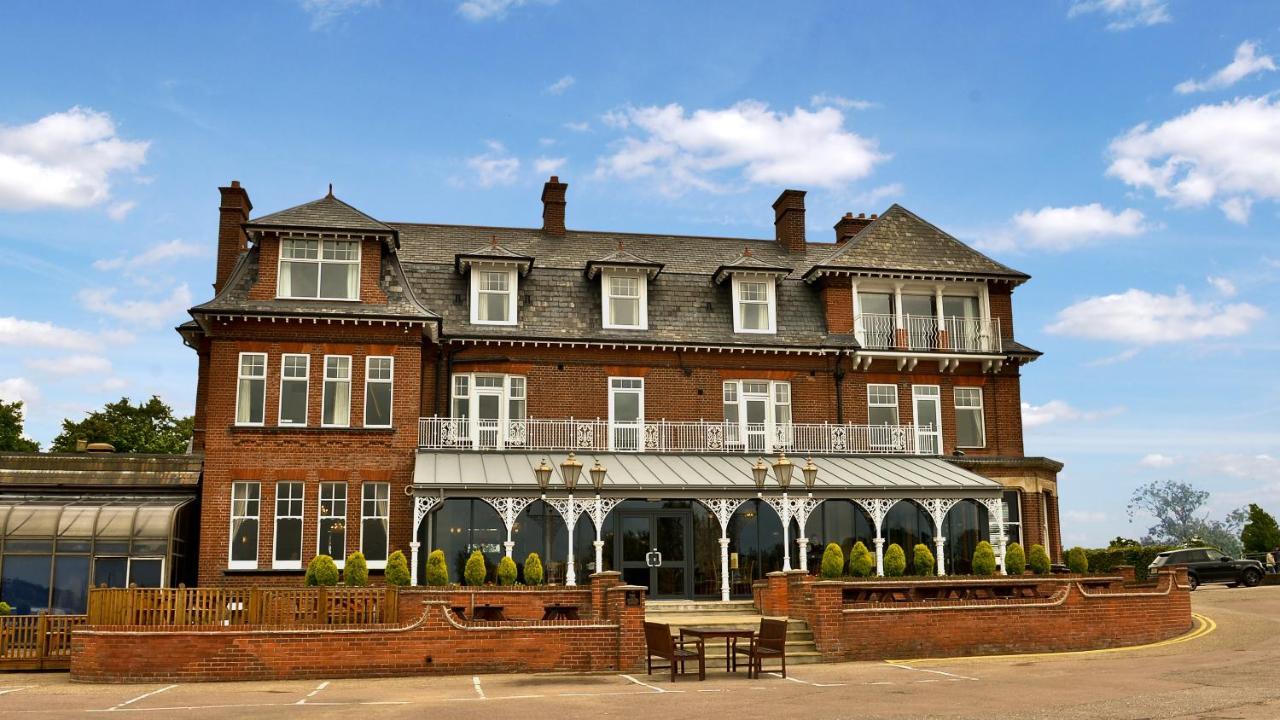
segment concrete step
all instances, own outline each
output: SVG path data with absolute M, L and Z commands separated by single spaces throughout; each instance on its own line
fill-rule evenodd
M 652 601 L 646 603 L 646 612 L 706 613 L 710 614 L 721 613 L 737 614 L 748 613 L 757 613 L 751 601 L 679 601 Z

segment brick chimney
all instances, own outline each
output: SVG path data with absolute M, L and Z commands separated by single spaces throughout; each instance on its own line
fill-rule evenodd
M 216 277 L 213 285 L 215 293 L 220 291 L 234 268 L 239 255 L 247 248 L 247 237 L 240 225 L 248 221 L 252 205 L 246 190 L 241 187 L 239 181 L 233 179 L 228 187 L 219 187 L 221 195 Z
M 805 249 L 805 213 L 804 202 L 805 190 L 785 189 L 773 204 L 775 212 L 775 232 L 776 240 L 788 253 L 803 253 Z
M 851 212 L 844 215 L 834 226 L 835 234 L 835 241 L 837 245 L 842 245 L 868 225 L 877 217 L 874 214 L 868 219 L 865 213 L 861 213 L 855 218 Z
M 545 183 L 541 198 L 543 205 L 543 231 L 551 235 L 564 236 L 566 232 L 565 217 L 567 184 L 560 182 L 558 176 L 552 175 L 549 181 Z

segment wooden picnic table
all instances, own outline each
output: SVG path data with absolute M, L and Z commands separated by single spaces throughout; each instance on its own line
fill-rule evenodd
M 706 640 L 723 638 L 725 642 L 726 654 L 726 672 L 736 672 L 736 646 L 739 638 L 752 639 L 755 634 L 755 630 L 724 627 L 680 627 L 680 635 L 682 642 L 686 635 L 698 638 L 703 641 L 700 646 L 705 644 Z
M 579 606 L 572 604 L 551 603 L 544 606 L 543 620 L 579 620 Z
M 482 604 L 476 605 L 473 609 L 473 619 L 484 621 L 503 621 L 507 620 L 504 613 L 505 606 L 497 604 Z

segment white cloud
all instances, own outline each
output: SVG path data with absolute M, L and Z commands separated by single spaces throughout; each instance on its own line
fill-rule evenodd
M 1176 458 L 1158 453 L 1148 453 L 1139 462 L 1140 465 L 1153 468 L 1162 468 L 1172 466 L 1177 462 Z
M 457 12 L 467 19 L 476 22 L 493 19 L 498 20 L 504 19 L 510 10 L 533 4 L 534 0 L 465 0 L 457 5 Z M 535 0 L 541 4 L 554 4 L 556 0 Z
M 576 83 L 576 79 L 571 75 L 565 75 L 546 88 L 547 92 L 553 95 L 559 95 L 563 93 Z
M 1200 91 L 1214 90 L 1226 88 L 1252 74 L 1276 70 L 1276 64 L 1270 55 L 1257 56 L 1257 43 L 1253 41 L 1244 41 L 1236 48 L 1233 61 L 1203 81 L 1187 80 L 1175 86 L 1175 91 L 1180 94 L 1188 94 Z
M 1084 363 L 1085 367 L 1102 367 L 1114 365 L 1129 361 L 1140 353 L 1140 348 L 1129 348 L 1121 352 Z
M 128 215 L 138 204 L 134 201 L 121 201 L 108 206 L 107 213 L 110 219 L 118 222 L 124 220 Z
M 899 182 L 895 182 L 873 188 L 856 195 L 850 201 L 859 208 L 868 207 L 873 209 L 885 200 L 901 197 L 905 192 L 905 186 Z
M 536 172 L 540 174 L 556 173 L 566 163 L 566 158 L 539 157 L 535 160 L 534 165 Z
M 1025 402 L 1021 403 L 1021 413 L 1024 427 L 1033 428 L 1066 421 L 1077 421 L 1088 422 L 1112 416 L 1123 412 L 1123 407 L 1116 407 L 1103 410 L 1087 411 L 1081 410 L 1064 401 L 1058 400 L 1052 400 L 1041 405 L 1035 405 Z
M 136 170 L 144 163 L 149 144 L 145 141 L 127 141 L 117 136 L 116 126 L 108 114 L 74 106 L 68 111 L 48 115 L 31 124 L 18 126 L 0 126 L 0 209 L 25 210 L 44 208 L 86 208 L 107 202 L 111 197 L 111 178 L 117 173 Z
M 483 187 L 492 187 L 496 185 L 508 185 L 515 182 L 521 164 L 519 159 L 509 154 L 502 143 L 495 141 L 488 141 L 489 150 L 485 153 L 468 158 L 466 162 L 475 175 L 476 182 Z
M 1106 238 L 1139 236 L 1151 229 L 1142 212 L 1129 208 L 1116 212 L 1108 210 L 1098 203 L 1070 207 L 1043 207 L 1037 211 L 1023 210 L 1011 219 L 1008 230 L 994 233 L 977 243 L 984 249 L 995 250 L 1035 249 L 1060 252 L 1098 243 Z
M 811 97 L 810 102 L 811 106 L 816 107 L 833 106 L 843 109 L 864 110 L 879 107 L 878 103 L 871 101 L 861 99 L 849 98 L 837 95 L 821 94 L 816 94 Z
M 23 320 L 12 316 L 0 317 L 0 346 L 33 347 L 41 347 L 77 351 L 95 350 L 102 345 L 102 338 L 89 333 L 59 326 L 46 322 Z
M 157 327 L 180 320 L 192 303 L 192 297 L 188 287 L 185 283 L 174 288 L 168 297 L 151 300 L 117 300 L 115 288 L 93 288 L 81 290 L 77 297 L 82 305 L 88 310 L 106 315 L 136 326 L 147 327 Z
M 543 137 L 538 139 L 539 145 L 544 147 L 548 147 L 556 144 L 557 141 L 553 138 Z
M 123 389 L 128 386 L 128 382 L 122 378 L 113 376 L 103 379 L 96 387 L 105 391 L 118 391 Z
M 1045 328 L 1048 333 L 1091 339 L 1117 341 L 1140 345 L 1197 340 L 1212 337 L 1230 337 L 1244 334 L 1265 315 L 1259 307 L 1246 303 L 1222 304 L 1212 301 L 1197 301 L 1180 287 L 1173 295 L 1156 294 L 1132 288 L 1122 293 L 1088 298 L 1059 311 L 1056 321 Z
M 1227 278 L 1216 276 L 1209 276 L 1206 281 L 1224 297 L 1232 297 L 1236 295 L 1238 290 L 1234 282 Z
M 380 0 L 300 0 L 300 6 L 312 17 L 311 30 L 319 30 L 325 28 L 344 15 L 351 14 L 368 7 L 375 7 L 380 4 Z
M 844 113 L 830 106 L 813 111 L 796 108 L 789 114 L 773 111 L 764 103 L 747 100 L 724 109 L 701 109 L 688 113 L 678 104 L 625 109 L 624 114 L 630 129 L 640 134 L 623 139 L 614 153 L 599 159 L 597 175 L 630 179 L 646 177 L 656 179 L 662 191 L 674 195 L 691 188 L 717 192 L 726 191 L 738 183 L 722 177 L 736 170 L 747 183 L 778 185 L 813 185 L 835 188 L 870 175 L 875 166 L 889 158 L 880 152 L 876 142 L 844 129 Z
M 136 269 L 149 266 L 176 259 L 200 257 L 206 255 L 206 247 L 176 239 L 160 244 L 151 246 L 139 254 L 132 256 L 119 256 L 115 258 L 97 260 L 92 264 L 96 269 L 105 271 L 120 269 Z
M 1113 31 L 1120 31 L 1170 22 L 1172 19 L 1168 11 L 1168 0 L 1075 0 L 1068 11 L 1068 18 L 1091 13 L 1100 13 L 1110 18 L 1107 29 Z
M 40 399 L 41 395 L 39 388 L 24 377 L 14 377 L 0 380 L 0 399 L 8 402 L 21 401 L 27 406 Z
M 1107 513 L 1100 511 L 1090 511 L 1068 510 L 1063 512 L 1063 516 L 1072 524 L 1095 524 L 1105 522 L 1108 518 Z
M 588 122 L 568 122 L 563 124 L 565 128 L 572 131 L 581 133 L 590 131 L 591 127 Z
M 1280 100 L 1261 97 L 1237 99 L 1214 105 L 1201 105 L 1180 116 L 1153 127 L 1144 122 L 1110 143 L 1112 161 L 1106 173 L 1134 187 L 1149 188 L 1158 196 L 1170 199 L 1179 206 L 1202 207 L 1216 200 L 1230 219 L 1237 222 L 1247 222 L 1250 202 L 1257 199 L 1280 199 Z
M 29 360 L 25 363 L 27 367 L 47 375 L 62 377 L 93 375 L 103 375 L 111 372 L 112 364 L 107 358 L 97 355 L 79 354 L 50 359 Z

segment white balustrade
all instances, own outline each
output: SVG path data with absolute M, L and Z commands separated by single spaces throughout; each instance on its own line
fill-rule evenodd
M 856 335 L 863 348 L 870 349 L 907 350 L 937 350 L 958 352 L 995 353 L 1002 352 L 999 318 L 986 319 L 975 317 L 948 316 L 940 318 L 936 316 L 904 315 L 901 325 L 894 314 L 862 313 L 855 318 Z

